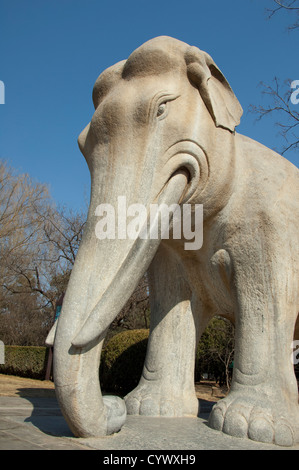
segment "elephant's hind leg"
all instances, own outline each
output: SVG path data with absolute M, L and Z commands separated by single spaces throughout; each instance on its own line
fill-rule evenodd
M 194 367 L 196 343 L 196 329 L 190 305 L 191 292 L 182 275 L 182 269 L 174 257 L 170 256 L 166 247 L 161 246 L 150 268 L 151 327 L 146 358 L 142 375 L 139 385 L 125 398 L 128 414 L 135 414 L 155 416 L 198 416 L 198 401 L 196 397 L 194 385 Z
M 297 301 L 296 276 L 292 276 L 289 270 L 292 266 L 292 260 L 286 251 L 276 262 L 273 254 L 271 260 L 267 259 L 267 250 L 247 250 L 243 243 L 244 252 L 242 263 L 236 264 L 234 284 L 237 289 L 235 355 L 233 381 L 230 392 L 227 397 L 216 404 L 211 412 L 209 423 L 211 427 L 237 437 L 248 437 L 254 440 L 286 446 L 291 446 L 299 441 L 299 413 L 297 384 L 291 359 L 292 345 L 298 306 Z

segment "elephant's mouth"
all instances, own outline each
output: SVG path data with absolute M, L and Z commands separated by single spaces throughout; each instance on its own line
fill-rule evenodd
M 166 153 L 167 162 L 162 171 L 162 175 L 165 181 L 169 181 L 178 171 L 184 172 L 188 177 L 188 182 L 180 202 L 184 204 L 192 202 L 195 195 L 203 191 L 207 183 L 209 176 L 209 168 L 208 159 L 205 151 L 198 143 L 191 140 L 181 140 L 170 147 Z
M 105 332 L 130 296 L 131 296 L 138 281 L 147 269 L 153 258 L 157 250 L 161 240 L 160 220 L 161 214 L 157 213 L 155 220 L 151 220 L 151 224 L 157 224 L 158 237 L 153 239 L 149 237 L 146 240 L 142 237 L 137 237 L 128 252 L 123 261 L 112 278 L 111 281 L 86 318 L 86 320 L 79 328 L 72 340 L 72 346 L 79 348 L 85 347 L 90 343 L 101 336 Z M 181 166 L 173 172 L 158 195 L 157 200 L 158 204 L 170 205 L 174 203 L 180 204 L 192 195 L 194 191 L 192 183 L 193 179 L 187 162 L 180 161 Z M 144 224 L 149 225 L 149 217 Z M 144 227 L 142 227 L 140 232 L 144 231 Z

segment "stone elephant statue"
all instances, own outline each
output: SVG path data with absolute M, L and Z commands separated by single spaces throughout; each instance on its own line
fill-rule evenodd
M 297 384 L 291 357 L 295 326 L 298 340 L 299 271 L 299 188 L 298 169 L 280 155 L 235 131 L 242 114 L 242 109 L 228 82 L 210 56 L 197 48 L 169 37 L 158 37 L 147 42 L 133 52 L 129 58 L 105 70 L 98 78 L 93 89 L 94 115 L 77 140 L 91 172 L 91 198 L 86 228 L 65 296 L 62 311 L 56 326 L 50 333 L 48 343 L 54 338 L 54 373 L 57 396 L 68 424 L 76 436 L 101 436 L 120 430 L 127 413 L 166 417 L 198 416 L 198 405 L 194 384 L 195 350 L 200 337 L 211 318 L 216 315 L 223 316 L 235 324 L 235 355 L 232 385 L 228 396 L 214 406 L 209 419 L 210 427 L 232 435 L 289 446 L 299 441 L 299 413 Z M 150 280 L 151 324 L 146 358 L 139 386 L 125 397 L 125 403 L 118 397 L 102 397 L 98 376 L 102 344 L 109 326 L 133 292 L 140 278 L 147 270 Z M 190 208 L 190 227 L 195 230 L 197 205 L 203 207 L 202 246 L 197 249 L 185 249 L 186 236 L 173 237 L 174 219 L 169 219 L 170 237 L 164 238 L 159 228 L 157 237 L 127 237 L 122 228 L 117 236 L 109 226 L 107 237 L 97 235 L 101 204 L 108 204 L 115 209 L 115 226 L 119 228 L 123 213 L 118 212 L 120 196 L 127 207 L 143 206 L 148 213 L 151 204 Z M 157 228 L 161 222 L 158 215 L 153 223 Z

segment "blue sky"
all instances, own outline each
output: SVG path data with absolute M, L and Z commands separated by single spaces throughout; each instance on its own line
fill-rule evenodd
M 287 12 L 281 12 L 268 21 L 265 9 L 273 6 L 273 0 L 114 0 L 0 0 L 0 79 L 5 83 L 5 104 L 0 106 L 0 156 L 19 171 L 28 173 L 38 181 L 49 185 L 51 193 L 57 203 L 75 209 L 82 209 L 89 199 L 90 181 L 88 168 L 77 146 L 77 136 L 89 121 L 93 113 L 91 96 L 93 84 L 100 73 L 109 66 L 128 57 L 133 50 L 147 40 L 160 35 L 172 36 L 206 51 L 211 55 L 230 83 L 244 110 L 242 121 L 237 131 L 263 143 L 271 148 L 280 146 L 282 142 L 273 120 L 267 118 L 258 123 L 248 109 L 250 104 L 267 104 L 258 85 L 261 81 L 271 84 L 274 76 L 284 79 L 299 80 L 298 53 L 298 32 L 288 33 L 286 28 L 290 20 Z M 294 152 L 285 156 L 299 167 L 299 155 Z

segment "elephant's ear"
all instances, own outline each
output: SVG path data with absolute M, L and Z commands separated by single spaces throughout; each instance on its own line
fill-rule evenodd
M 195 47 L 189 47 L 185 55 L 185 59 L 187 66 L 187 73 L 189 78 L 198 88 L 204 102 L 214 121 L 216 126 L 224 128 L 234 133 L 235 128 L 240 122 L 243 111 L 241 106 L 225 77 L 208 54 Z

